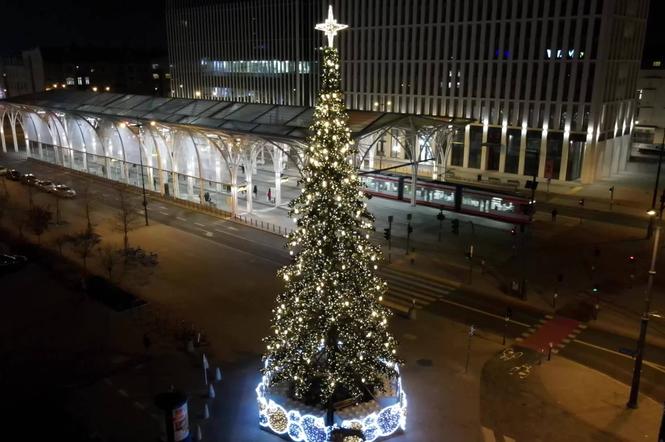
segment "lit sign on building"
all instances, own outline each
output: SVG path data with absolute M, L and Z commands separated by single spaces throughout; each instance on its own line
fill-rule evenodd
M 200 61 L 204 71 L 213 75 L 236 74 L 288 74 L 293 73 L 306 74 L 310 73 L 310 63 L 303 61 L 275 60 L 235 60 L 231 61 L 211 60 L 204 58 Z
M 573 58 L 583 59 L 585 54 L 584 51 L 578 51 L 574 49 L 565 50 L 561 49 L 546 49 L 546 59 L 552 59 L 553 57 L 557 59 L 563 59 L 564 57 L 568 59 L 575 59 Z

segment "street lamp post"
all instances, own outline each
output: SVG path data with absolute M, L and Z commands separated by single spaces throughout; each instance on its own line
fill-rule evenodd
M 650 315 L 651 293 L 653 282 L 656 272 L 656 263 L 658 251 L 661 225 L 660 218 L 656 223 L 656 230 L 653 245 L 652 254 L 647 286 L 645 293 L 645 309 L 641 319 L 640 332 L 637 344 L 634 369 L 629 399 L 626 407 L 633 408 L 637 408 L 638 404 L 638 398 L 640 381 L 647 330 Z M 651 218 L 652 223 L 656 213 L 653 208 L 648 213 Z
M 148 203 L 147 202 L 144 175 L 142 156 L 142 145 L 141 130 L 143 126 L 141 122 L 137 121 L 136 126 L 138 129 L 138 133 L 137 135 L 139 143 L 140 172 L 141 178 L 142 188 L 143 200 L 142 204 L 144 208 L 145 224 L 147 226 L 149 226 L 149 222 L 147 208 Z
M 659 151 L 659 155 L 656 179 L 653 192 L 652 199 L 652 204 L 651 206 L 652 210 L 655 208 L 656 200 L 659 184 L 660 175 L 661 171 L 663 155 L 663 151 L 665 150 L 665 128 L 663 132 L 663 137 Z M 654 216 L 650 217 L 647 232 L 647 238 L 650 238 L 653 230 L 653 217 Z

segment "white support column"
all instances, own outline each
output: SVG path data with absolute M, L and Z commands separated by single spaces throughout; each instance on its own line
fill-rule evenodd
M 255 166 L 255 161 L 252 161 L 250 152 L 250 159 L 249 164 L 245 164 L 245 174 L 246 188 L 245 192 L 246 198 L 246 210 L 248 214 L 251 214 L 253 210 L 253 175 L 252 171 Z
M 275 202 L 275 206 L 279 206 L 281 203 L 281 175 L 283 167 L 283 152 L 279 148 L 275 146 L 273 154 L 273 161 L 275 184 L 275 196 L 274 194 Z
M 542 132 L 542 136 L 541 141 L 539 158 L 538 177 L 545 177 L 545 171 L 547 151 L 547 142 L 548 130 L 544 128 Z
M 15 152 L 18 152 L 18 142 L 16 134 L 16 114 L 14 114 L 14 116 L 10 118 L 10 123 L 13 141 L 14 149 Z
M 481 141 L 481 153 L 480 170 L 483 171 L 487 170 L 488 152 L 487 140 L 488 134 L 488 125 L 484 123 L 483 127 Z
M 505 165 L 507 152 L 507 122 L 502 125 L 501 137 L 500 156 L 499 168 L 499 172 L 504 173 L 505 169 Z
M 463 159 L 463 163 L 462 167 L 464 168 L 468 168 L 470 149 L 470 131 L 471 125 L 466 125 L 464 131 L 465 129 L 464 140 Z
M 231 211 L 233 215 L 237 215 L 238 201 L 238 196 L 237 173 L 237 166 L 232 166 L 230 171 L 231 185 Z
M 559 176 L 557 178 L 562 181 L 566 181 L 569 150 L 570 142 L 570 130 L 564 130 L 562 150 L 561 161 Z
M 3 153 L 7 153 L 5 136 L 4 129 L 4 115 L 0 120 L 0 143 L 1 141 L 2 149 Z
M 524 175 L 525 166 L 526 148 L 527 138 L 526 140 L 527 134 L 527 126 L 525 122 L 522 127 L 520 139 L 520 147 L 518 163 L 518 175 Z
M 180 198 L 179 180 L 177 171 L 173 170 L 175 171 L 172 171 L 172 178 L 173 184 L 172 193 L 174 198 Z
M 419 158 L 419 144 L 418 135 L 416 132 L 413 136 L 410 147 L 411 149 L 412 172 L 411 181 L 411 206 L 414 207 L 416 206 L 416 187 L 418 175 L 418 163 L 416 162 Z

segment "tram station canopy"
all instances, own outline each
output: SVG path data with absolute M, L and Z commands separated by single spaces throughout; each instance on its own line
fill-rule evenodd
M 264 138 L 279 140 L 305 141 L 308 128 L 312 119 L 314 108 L 293 106 L 248 103 L 213 100 L 170 98 L 115 93 L 63 90 L 53 90 L 11 98 L 7 102 L 54 111 L 58 111 L 117 119 L 136 119 L 154 121 L 165 124 L 192 126 L 240 134 L 254 135 Z M 358 111 L 350 110 L 349 115 L 349 124 L 354 140 L 388 127 L 420 130 L 421 127 L 433 127 L 446 125 L 465 126 L 473 121 L 469 119 L 452 117 L 436 117 L 384 112 Z

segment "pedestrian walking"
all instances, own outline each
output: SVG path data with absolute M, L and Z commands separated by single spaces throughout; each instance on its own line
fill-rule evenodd
M 245 175 L 245 169 L 244 165 L 240 165 L 241 170 L 243 175 Z
M 204 199 L 206 202 L 210 202 L 210 195 L 208 191 L 207 190 L 204 194 Z
M 267 197 L 268 201 L 272 201 L 272 197 L 271 188 L 269 188 L 267 192 Z
M 253 191 L 254 197 L 257 197 L 258 190 L 256 185 L 253 186 Z
M 556 208 L 553 208 L 551 212 L 551 220 L 552 222 L 556 222 L 556 218 L 558 214 L 558 212 Z

